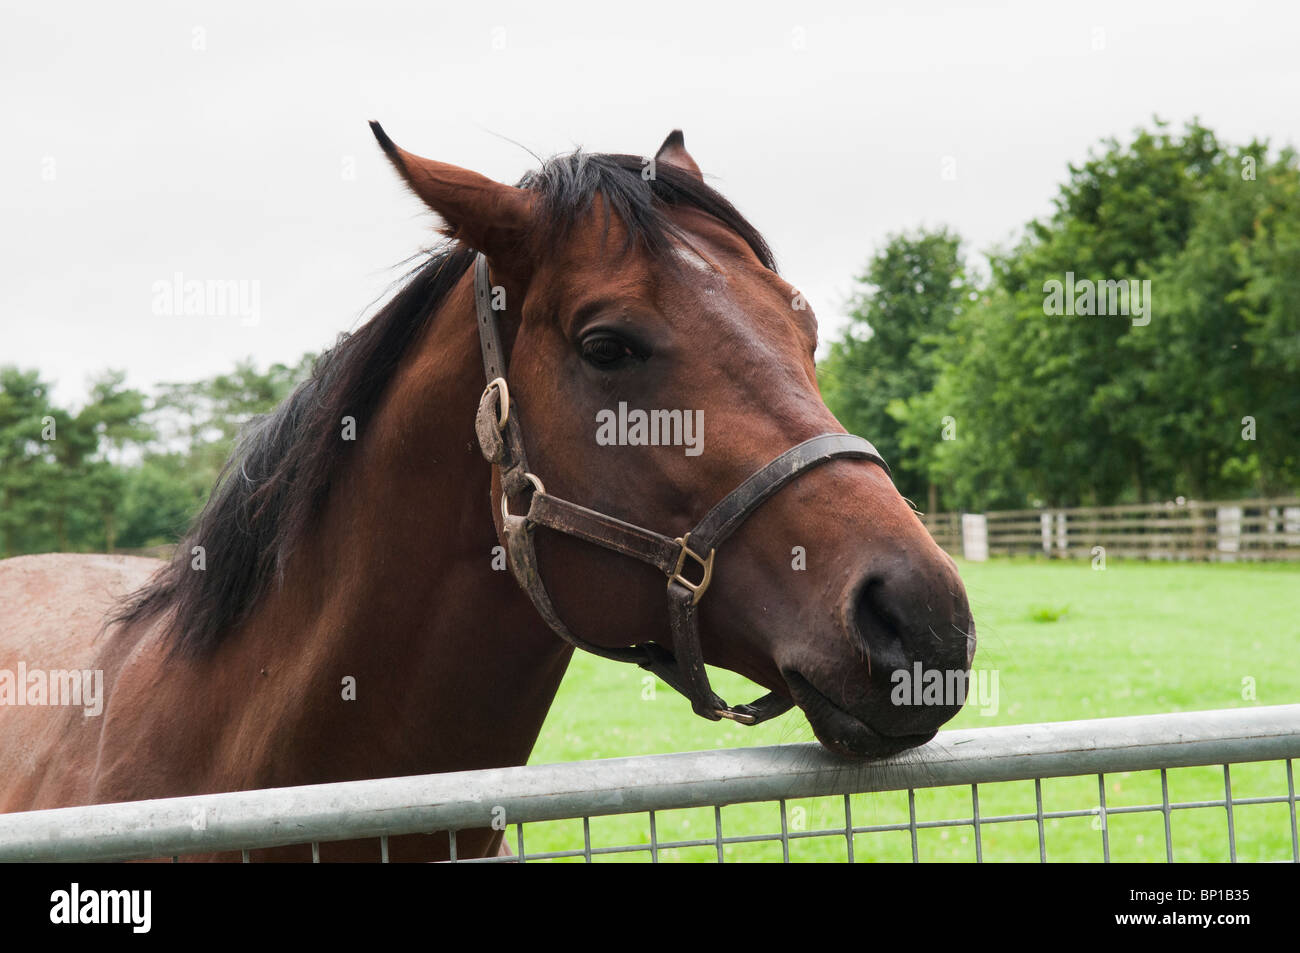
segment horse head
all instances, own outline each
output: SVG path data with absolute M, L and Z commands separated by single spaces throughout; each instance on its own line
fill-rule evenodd
M 519 579 L 551 626 L 577 645 L 664 673 L 703 716 L 758 720 L 796 703 L 826 747 L 850 757 L 879 757 L 926 742 L 960 708 L 962 697 L 921 695 L 909 683 L 936 672 L 945 686 L 967 678 L 975 644 L 974 624 L 955 564 L 934 542 L 868 443 L 849 437 L 820 397 L 816 376 L 817 320 L 797 288 L 780 276 L 763 238 L 705 180 L 676 131 L 653 158 L 578 153 L 550 161 L 515 186 L 405 152 L 375 126 L 376 137 L 407 184 L 445 222 L 444 233 L 480 254 L 479 313 L 489 388 L 480 407 L 479 436 L 496 468 L 492 491 L 497 531 Z M 730 708 L 712 694 L 700 658 L 744 675 L 773 693 L 757 707 Z

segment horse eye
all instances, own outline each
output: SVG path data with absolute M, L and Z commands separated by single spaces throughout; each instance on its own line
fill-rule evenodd
M 608 332 L 590 334 L 581 341 L 581 353 L 584 360 L 596 367 L 608 370 L 619 366 L 638 357 L 637 352 L 625 339 Z

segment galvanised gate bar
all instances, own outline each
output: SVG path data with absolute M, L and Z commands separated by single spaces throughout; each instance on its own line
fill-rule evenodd
M 248 851 L 272 846 L 309 844 L 316 859 L 322 842 L 374 837 L 376 860 L 387 860 L 388 836 L 442 831 L 454 851 L 456 830 L 508 825 L 515 855 L 477 862 L 517 862 L 564 858 L 590 861 L 616 854 L 657 861 L 667 852 L 705 848 L 721 862 L 729 845 L 767 842 L 780 845 L 780 859 L 789 861 L 791 847 L 808 838 L 836 839 L 841 859 L 853 861 L 859 836 L 905 831 L 910 837 L 912 861 L 919 860 L 918 835 L 933 829 L 960 829 L 970 836 L 969 860 L 984 861 L 984 839 L 1001 824 L 1036 823 L 1039 860 L 1049 859 L 1048 824 L 1063 818 L 1089 818 L 1096 833 L 1097 860 L 1111 861 L 1110 819 L 1142 813 L 1163 819 L 1164 859 L 1174 861 L 1180 812 L 1213 809 L 1226 819 L 1226 859 L 1237 861 L 1237 820 L 1243 811 L 1269 804 L 1281 855 L 1267 858 L 1300 862 L 1293 758 L 1300 757 L 1300 704 L 940 732 L 931 744 L 884 761 L 862 766 L 838 760 L 815 743 L 686 753 L 263 790 L 0 815 L 0 861 L 104 861 L 174 857 L 218 851 Z M 876 825 L 855 823 L 850 797 L 871 792 L 907 792 L 908 821 Z M 1149 803 L 1107 805 L 1107 774 L 1159 771 L 1161 799 Z M 724 832 L 723 806 L 772 801 L 779 807 L 779 830 L 739 835 Z M 648 818 L 649 842 L 593 847 L 591 819 L 640 813 Z M 843 801 L 843 822 L 811 830 L 791 829 L 787 805 L 792 799 L 832 796 Z M 1223 778 L 1214 797 L 1171 801 L 1168 771 L 1194 766 L 1219 766 Z M 1094 775 L 1096 801 L 1066 810 L 1043 810 L 1043 780 Z M 917 791 L 954 786 L 969 788 L 967 816 L 918 821 Z M 583 833 L 569 849 L 528 852 L 524 826 L 559 819 L 580 819 Z M 981 812 L 981 786 L 1033 781 L 1035 811 L 1010 813 Z M 660 839 L 655 815 L 685 808 L 712 808 L 714 824 L 705 837 Z M 1233 796 L 1233 766 L 1271 761 L 1277 790 L 1255 796 Z

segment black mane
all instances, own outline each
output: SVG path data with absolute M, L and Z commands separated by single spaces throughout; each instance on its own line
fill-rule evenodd
M 174 653 L 194 657 L 214 649 L 225 633 L 245 620 L 273 580 L 281 577 L 289 557 L 328 498 L 333 474 L 343 458 L 337 434 L 342 416 L 354 416 L 361 431 L 409 347 L 474 260 L 474 251 L 452 241 L 434 250 L 410 275 L 401 290 L 357 332 L 344 335 L 317 360 L 311 376 L 271 413 L 249 423 L 219 477 L 214 491 L 169 562 L 147 585 L 125 597 L 106 623 L 130 626 L 165 617 L 163 632 Z M 681 234 L 666 213 L 673 207 L 692 207 L 713 216 L 744 239 L 764 266 L 775 271 L 773 255 L 762 237 L 725 198 L 693 175 L 661 162 L 648 182 L 642 175 L 644 160 L 635 156 L 578 152 L 550 160 L 518 184 L 539 194 L 541 212 L 532 240 L 540 247 L 553 247 L 592 206 L 597 194 L 604 196 L 606 215 L 615 214 L 626 228 L 628 246 L 639 243 L 658 256 Z M 190 568 L 193 546 L 205 548 L 205 570 Z

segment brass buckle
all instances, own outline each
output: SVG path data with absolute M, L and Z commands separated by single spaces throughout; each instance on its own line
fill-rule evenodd
M 697 604 L 710 584 L 711 580 L 716 549 L 711 549 L 707 557 L 702 557 L 688 547 L 690 533 L 674 540 L 681 548 L 673 571 L 668 580 L 669 590 L 674 582 L 678 582 L 693 593 L 692 605 Z M 703 568 L 703 577 L 698 584 L 692 582 L 681 573 L 688 555 Z
M 489 382 L 483 393 L 484 396 L 494 389 L 498 391 L 498 401 L 497 426 L 498 430 L 504 430 L 507 424 L 509 413 L 510 397 L 507 383 L 504 378 L 498 377 Z
M 525 472 L 524 477 L 533 484 L 535 492 L 544 494 L 546 492 L 542 481 L 535 475 L 530 472 Z M 500 504 L 503 522 L 510 517 L 508 510 L 508 496 L 503 490 Z

